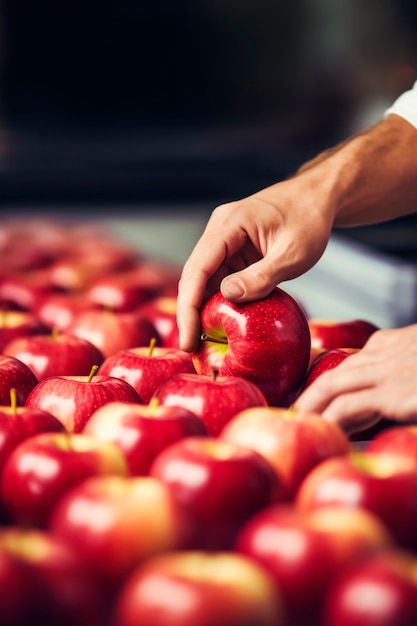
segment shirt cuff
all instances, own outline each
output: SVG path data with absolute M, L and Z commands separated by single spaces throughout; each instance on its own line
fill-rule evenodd
M 417 129 L 417 80 L 411 89 L 405 92 L 397 98 L 394 102 L 384 113 L 384 118 L 391 114 L 398 115 L 407 121 Z

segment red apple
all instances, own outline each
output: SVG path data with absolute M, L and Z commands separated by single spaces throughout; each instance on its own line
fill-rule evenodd
M 389 428 L 376 434 L 373 439 L 368 442 L 366 446 L 366 451 L 374 453 L 385 454 L 397 454 L 402 457 L 412 459 L 417 463 L 417 424 L 413 425 L 409 424 L 397 424 Z
M 37 378 L 26 364 L 19 360 L 13 357 L 4 355 L 0 355 L 0 405 L 7 405 L 10 400 L 10 393 L 11 389 L 16 389 L 16 399 L 18 407 L 24 405 L 29 394 L 39 382 Z
M 76 375 L 85 376 L 89 374 L 93 365 L 101 365 L 104 359 L 98 348 L 87 340 L 65 333 L 58 334 L 54 332 L 48 335 L 34 335 L 30 337 L 15 338 L 4 347 L 3 353 L 16 358 L 25 363 L 33 372 L 39 381 L 52 376 L 69 375 Z
M 46 333 L 46 328 L 33 313 L 28 311 L 6 310 L 0 310 L 0 352 L 3 352 L 5 345 L 15 338 L 22 337 L 35 334 Z
M 136 276 L 135 280 L 144 288 L 152 292 L 155 298 L 161 295 L 167 295 L 176 296 L 178 284 L 181 273 L 181 268 L 170 262 L 161 261 L 147 258 L 143 258 L 141 262 L 135 266 Z
M 169 490 L 162 482 L 150 477 L 101 476 L 88 479 L 80 483 L 64 494 L 54 509 L 50 522 L 50 530 L 83 555 L 84 566 L 99 582 L 105 592 L 114 592 L 137 565 L 154 554 L 161 552 L 189 548 L 194 540 L 194 530 L 188 511 L 178 503 Z
M 0 237 L 1 241 L 2 265 L 10 271 L 26 271 L 45 267 L 65 253 L 70 245 L 67 226 L 49 219 L 41 219 L 37 217 L 31 220 L 26 215 L 24 219 L 2 221 Z
M 2 625 L 42 624 L 46 626 L 102 626 L 106 617 L 104 600 L 99 594 L 99 590 L 85 570 L 81 557 L 58 538 L 39 530 L 16 527 L 2 528 L 0 532 L 0 562 L 5 559 L 20 566 L 20 571 L 9 571 L 7 580 L 0 564 L 0 613 Z M 14 618 L 9 615 L 10 620 L 3 617 L 4 604 L 10 608 L 10 597 L 14 601 L 17 589 L 20 606 Z M 19 614 L 22 610 L 24 614 L 21 620 Z
M 176 296 L 163 295 L 163 296 L 155 297 L 140 307 L 140 313 L 150 321 L 156 329 L 160 338 L 161 344 L 164 347 L 179 348 L 179 336 L 176 318 L 177 301 Z
M 128 463 L 131 475 L 146 475 L 153 461 L 159 453 L 169 445 L 186 437 L 196 435 L 205 436 L 207 432 L 201 419 L 186 409 L 177 407 L 160 406 L 156 401 L 148 405 L 111 402 L 101 407 L 95 411 L 83 429 L 84 433 L 94 437 L 115 443 L 122 451 Z
M 316 511 L 305 514 L 290 505 L 278 504 L 265 508 L 250 518 L 240 531 L 235 544 L 235 550 L 252 559 L 267 570 L 272 576 L 283 601 L 288 622 L 292 626 L 314 626 L 319 623 L 319 615 L 324 597 L 335 575 L 358 557 L 390 544 L 389 534 L 382 523 L 369 512 L 359 509 L 343 510 L 339 507 L 327 507 L 319 510 L 322 515 L 318 516 Z
M 125 381 L 117 378 L 100 375 L 90 376 L 53 376 L 40 381 L 32 390 L 26 400 L 26 407 L 39 408 L 49 412 L 62 422 L 69 432 L 81 432 L 92 414 L 101 406 L 112 401 L 119 401 L 127 403 L 142 403 L 141 399 L 131 385 Z
M 124 243 L 109 239 L 108 237 L 94 236 L 90 234 L 82 238 L 78 238 L 73 250 L 49 266 L 50 280 L 55 287 L 66 291 L 83 291 L 97 277 L 128 269 L 136 264 L 139 254 L 137 250 L 132 250 Z
M 194 354 L 194 364 L 198 373 L 207 375 L 215 368 L 222 375 L 241 376 L 256 384 L 262 391 L 269 405 L 285 406 L 292 402 L 300 390 L 306 374 L 310 356 L 310 335 L 306 317 L 298 303 L 288 294 L 279 288 L 275 288 L 270 295 L 260 300 L 243 304 L 235 304 L 228 301 L 218 292 L 205 303 L 201 310 L 201 337 L 200 346 Z
M 177 374 L 172 376 L 160 385 L 153 395 L 163 406 L 174 406 L 186 408 L 197 415 L 203 422 L 210 435 L 216 436 L 230 419 L 243 409 L 250 407 L 266 406 L 266 400 L 260 389 L 253 382 L 238 376 L 218 376 L 215 371 L 211 376 L 196 374 Z
M 355 349 L 335 348 L 321 351 L 315 358 L 309 368 L 307 374 L 306 379 L 304 384 L 304 388 L 308 387 L 315 380 L 323 373 L 332 369 L 341 363 L 349 356 L 359 350 Z
M 0 477 L 5 462 L 12 450 L 21 442 L 36 434 L 43 432 L 66 432 L 63 424 L 51 414 L 39 409 L 33 409 L 29 407 L 16 407 L 16 390 L 11 389 L 11 403 L 7 406 L 0 406 Z
M 280 597 L 266 571 L 244 556 L 230 552 L 211 553 L 191 551 L 187 552 L 173 552 L 153 557 L 136 569 L 122 589 L 117 600 L 113 624 L 117 626 L 135 626 L 139 624 L 161 626 L 283 626 L 285 623 Z
M 368 339 L 378 328 L 377 326 L 370 321 L 359 319 L 345 321 L 339 320 L 310 318 L 308 321 L 311 337 L 311 345 L 313 349 L 326 350 L 337 348 L 353 348 L 360 349 L 364 346 Z
M 44 527 L 47 523 L 52 510 L 61 495 L 69 488 L 89 476 L 104 474 L 121 474 L 125 476 L 128 472 L 127 463 L 118 447 L 112 443 L 96 439 L 83 434 L 57 433 L 48 432 L 34 435 L 16 446 L 4 464 L 0 489 L 1 501 L 11 521 L 18 524 Z
M 148 346 L 153 337 L 158 338 L 156 331 L 152 324 L 137 311 L 115 312 L 107 310 L 86 310 L 78 313 L 67 329 L 67 333 L 86 339 L 96 346 L 106 358 L 121 350 L 137 347 Z
M 31 271 L 24 274 L 11 274 L 0 282 L 0 303 L 9 307 L 27 311 L 33 311 L 38 304 L 47 294 L 51 293 L 54 289 L 45 270 L 40 270 L 36 271 Z
M 126 271 L 101 275 L 92 280 L 88 286 L 84 291 L 84 296 L 86 300 L 97 306 L 115 311 L 131 311 L 150 299 L 153 295 L 152 289 L 143 286 L 136 268 L 125 270 Z
M 189 509 L 196 518 L 201 536 L 200 545 L 209 550 L 230 548 L 240 527 L 253 514 L 261 508 L 275 501 L 279 496 L 279 483 L 273 469 L 263 457 L 254 451 L 235 445 L 222 442 L 213 437 L 186 437 L 169 446 L 158 455 L 148 473 L 166 484 L 171 490 L 175 498 Z
M 134 387 L 142 399 L 144 403 L 148 403 L 155 392 L 160 385 L 175 374 L 182 373 L 195 373 L 191 354 L 178 349 L 155 346 L 152 340 L 149 347 L 139 347 L 120 351 L 108 357 L 101 366 L 99 372 L 100 374 L 124 379 Z
M 221 440 L 253 449 L 265 457 L 274 468 L 280 480 L 287 499 L 293 499 L 300 484 L 310 470 L 326 458 L 347 454 L 350 449 L 350 443 L 346 435 L 338 425 L 323 420 L 319 414 L 299 412 L 294 409 L 289 409 L 274 407 L 257 407 L 245 410 L 235 415 L 223 429 L 219 436 Z
M 324 604 L 322 622 L 322 626 L 414 626 L 417 622 L 417 558 L 409 553 L 394 549 L 387 549 L 363 559 L 347 568 L 336 577 L 327 594 Z
M 24 626 L 24 624 L 30 624 L 33 619 L 34 610 L 39 593 L 36 587 L 36 581 L 32 575 L 32 571 L 28 564 L 24 561 L 16 554 L 11 551 L 4 548 L 0 545 L 0 623 L 5 626 Z
M 66 331 L 76 315 L 82 311 L 89 310 L 96 307 L 87 301 L 82 292 L 77 293 L 61 292 L 53 292 L 41 300 L 34 310 L 34 313 L 41 323 L 50 330 L 57 329 L 61 331 Z
M 385 455 L 362 451 L 354 451 L 343 457 L 328 459 L 312 469 L 300 486 L 296 498 L 296 503 L 301 509 L 306 510 L 331 504 L 343 507 L 361 507 L 371 511 L 384 522 L 400 546 L 413 550 L 417 550 L 417 467 L 415 461 L 395 455 Z

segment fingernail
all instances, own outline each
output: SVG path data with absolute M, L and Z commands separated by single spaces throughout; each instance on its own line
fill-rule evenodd
M 245 293 L 245 288 L 243 283 L 239 279 L 233 278 L 228 278 L 222 285 L 222 289 L 223 295 L 227 298 L 234 299 L 238 299 L 242 297 Z

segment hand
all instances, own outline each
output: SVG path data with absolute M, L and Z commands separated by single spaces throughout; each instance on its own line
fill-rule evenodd
M 330 234 L 333 218 L 329 211 L 315 203 L 312 189 L 314 185 L 311 174 L 307 174 L 279 183 L 241 201 L 232 202 L 218 207 L 214 210 L 204 232 L 184 267 L 179 286 L 177 305 L 177 317 L 180 334 L 180 347 L 184 350 L 191 351 L 197 347 L 200 326 L 199 311 L 204 301 L 220 288 L 225 298 L 235 302 L 245 302 L 255 300 L 268 295 L 279 282 L 297 277 L 315 264 L 325 250 Z M 319 197 L 324 205 L 324 195 Z
M 294 404 L 297 409 L 305 411 L 316 411 L 322 414 L 323 419 L 338 423 L 349 433 L 360 431 L 371 426 L 384 417 L 402 422 L 417 421 L 417 324 L 399 329 L 378 330 L 374 333 L 361 351 L 350 356 L 334 369 L 323 374 L 303 392 Z

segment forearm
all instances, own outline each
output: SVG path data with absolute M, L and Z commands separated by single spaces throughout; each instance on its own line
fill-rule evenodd
M 324 205 L 328 211 L 331 206 L 335 226 L 353 226 L 381 222 L 416 211 L 417 203 L 417 130 L 405 120 L 395 115 L 390 115 L 387 119 L 320 155 L 300 168 L 295 178 L 307 177 L 315 183 L 314 190 L 319 192 L 323 188 Z

